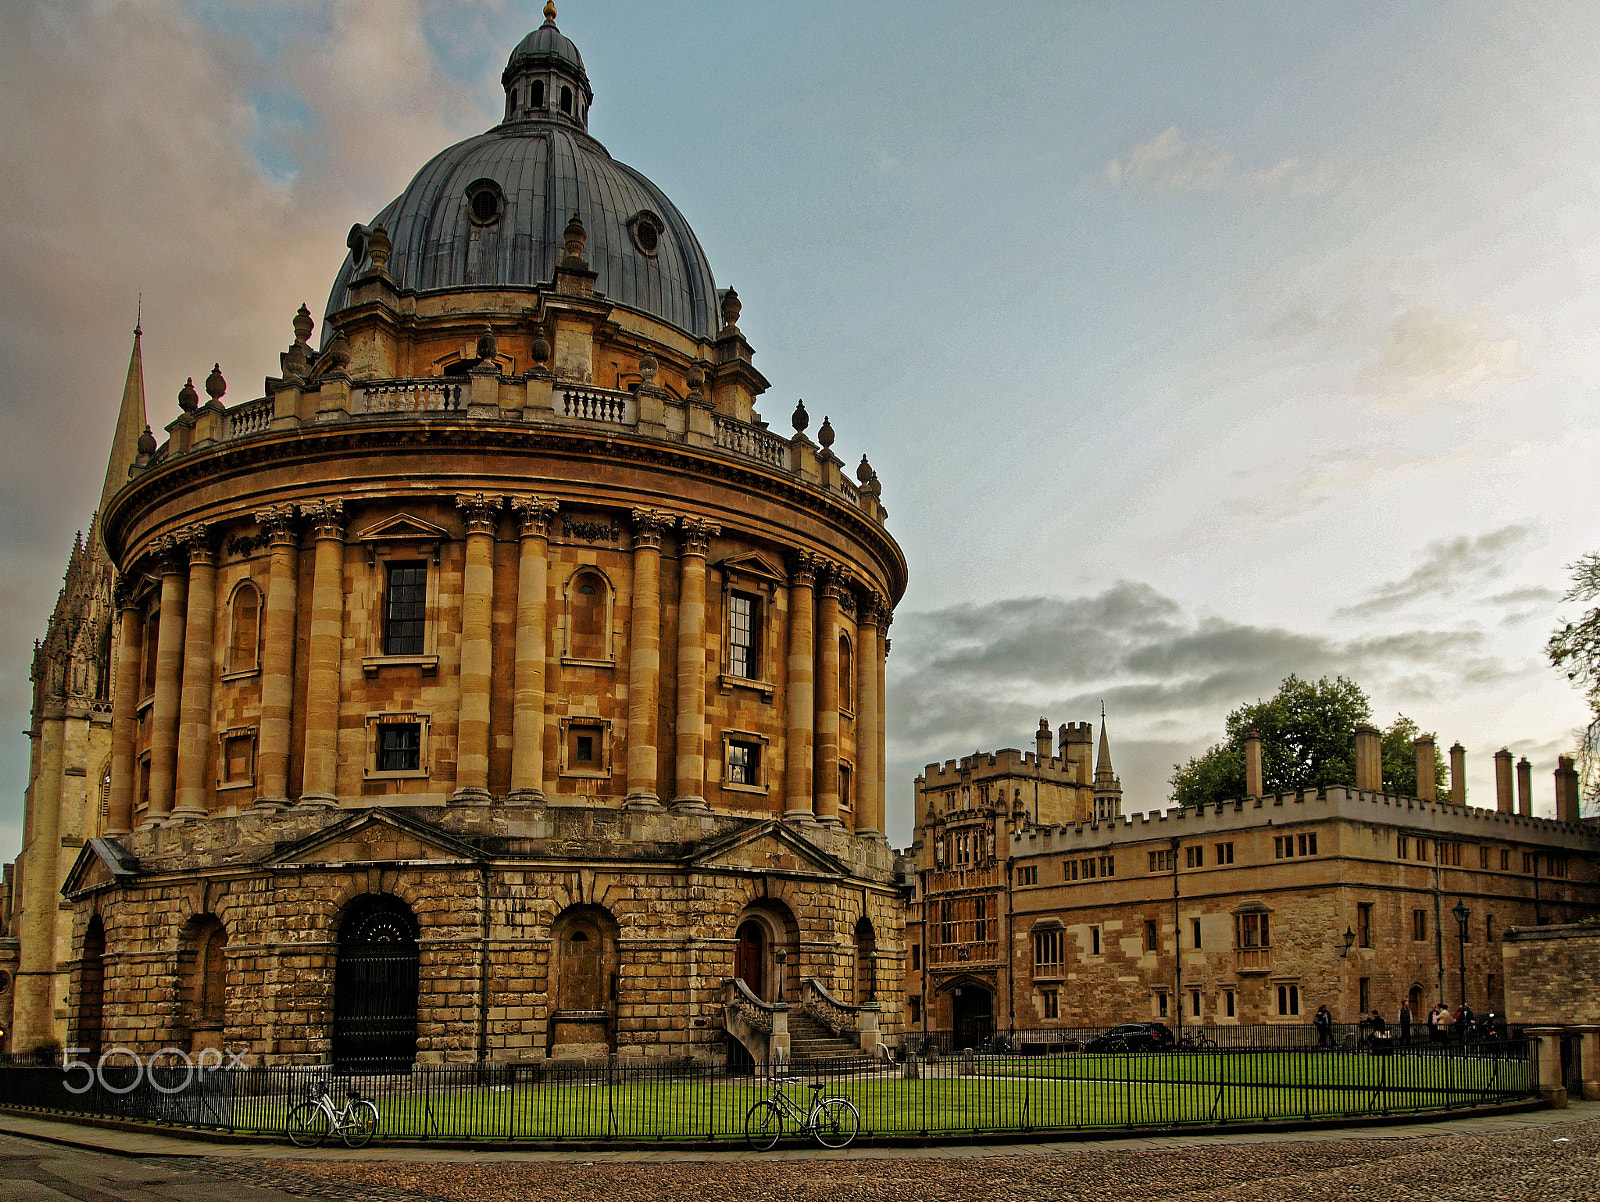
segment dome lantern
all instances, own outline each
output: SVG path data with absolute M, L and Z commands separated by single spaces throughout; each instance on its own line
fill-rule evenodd
M 576 47 L 555 25 L 556 9 L 554 3 L 547 3 L 544 9 L 545 21 L 513 50 L 502 76 L 506 97 L 505 118 L 507 122 L 541 120 L 565 122 L 587 131 L 587 114 L 593 95 L 583 61 Z

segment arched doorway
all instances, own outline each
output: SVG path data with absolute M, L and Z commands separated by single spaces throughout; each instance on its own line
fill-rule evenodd
M 764 981 L 763 967 L 765 955 L 766 932 L 764 926 L 759 922 L 752 919 L 739 924 L 736 939 L 734 976 L 745 983 L 757 997 L 762 997 Z
M 349 906 L 340 925 L 335 973 L 332 1054 L 335 1064 L 346 1070 L 392 1071 L 415 1062 L 418 1006 L 418 924 L 408 904 L 390 894 L 370 894 L 359 897 Z
M 80 976 L 80 995 L 76 1044 L 86 1050 L 82 1055 L 91 1060 L 98 1060 L 103 1040 L 104 1004 L 104 960 L 106 943 L 103 921 L 97 913 L 91 919 L 84 937 Z
M 991 991 L 968 982 L 954 988 L 952 1002 L 954 1045 L 956 1049 L 978 1048 L 994 1033 L 993 996 Z
M 1408 994 L 1408 998 L 1414 1021 L 1420 1020 L 1421 1016 L 1420 1011 L 1422 996 L 1422 987 L 1418 984 L 1412 984 Z
M 186 928 L 180 954 L 181 1005 L 190 1033 L 190 1052 L 195 1053 L 210 1049 L 220 1051 L 223 1045 L 226 1001 L 226 957 L 227 933 L 221 922 L 214 915 L 201 915 L 193 919 Z
M 553 959 L 550 992 L 553 1003 L 548 1033 L 548 1053 L 555 1056 L 588 1057 L 603 1055 L 615 1050 L 615 1019 L 618 985 L 617 925 L 609 912 L 598 906 L 574 906 L 561 914 L 552 928 Z

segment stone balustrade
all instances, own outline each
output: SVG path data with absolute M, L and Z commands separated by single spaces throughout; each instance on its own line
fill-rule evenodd
M 858 1030 L 861 1008 L 846 1003 L 835 997 L 819 979 L 807 978 L 801 984 L 800 1007 L 835 1035 L 840 1035 Z

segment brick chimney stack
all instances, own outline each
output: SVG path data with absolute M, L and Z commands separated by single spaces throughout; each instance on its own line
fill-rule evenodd
M 1358 791 L 1380 793 L 1383 787 L 1382 778 L 1382 756 L 1381 731 L 1369 724 L 1362 724 L 1355 729 L 1355 763 L 1356 787 Z
M 1518 814 L 1525 817 L 1532 817 L 1532 792 L 1531 763 L 1524 755 L 1516 765 L 1518 804 Z
M 1416 795 L 1419 800 L 1434 801 L 1437 795 L 1437 784 L 1435 771 L 1436 751 L 1433 735 L 1424 735 L 1415 740 L 1416 772 Z
M 1042 764 L 1051 758 L 1053 739 L 1047 718 L 1041 717 L 1036 735 L 1036 753 L 1038 761 Z
M 1467 793 L 1466 782 L 1466 749 L 1457 741 L 1450 749 L 1450 803 L 1457 806 L 1465 806 Z
M 1555 771 L 1556 814 L 1557 820 L 1576 823 L 1580 818 L 1579 781 L 1573 758 L 1568 756 L 1558 756 L 1558 765 Z
M 1508 749 L 1504 747 L 1494 754 L 1497 808 L 1498 812 L 1508 814 L 1512 813 L 1514 808 L 1513 795 L 1513 758 Z
M 1253 798 L 1263 796 L 1263 773 L 1261 741 L 1258 732 L 1252 727 L 1247 736 L 1245 742 L 1246 768 L 1246 795 Z

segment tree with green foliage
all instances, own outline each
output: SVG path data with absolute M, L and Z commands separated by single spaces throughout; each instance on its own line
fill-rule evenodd
M 1563 671 L 1574 684 L 1583 688 L 1591 710 L 1591 720 L 1587 727 L 1578 731 L 1574 758 L 1580 775 L 1582 804 L 1588 813 L 1600 812 L 1600 606 L 1589 608 L 1576 622 L 1569 622 L 1552 634 L 1545 648 L 1553 666 Z M 1563 597 L 1565 601 L 1592 602 L 1600 599 L 1600 552 L 1590 552 L 1570 565 L 1573 583 Z
M 1392 795 L 1410 797 L 1417 796 L 1417 773 L 1415 741 L 1424 734 L 1413 720 L 1403 715 L 1397 715 L 1395 720 L 1382 734 L 1382 770 L 1384 791 Z M 1436 742 L 1434 749 L 1434 779 L 1436 796 L 1443 797 L 1447 791 L 1446 761 Z
M 1296 792 L 1330 786 L 1353 786 L 1355 780 L 1354 739 L 1356 727 L 1370 721 L 1371 706 L 1361 686 L 1343 677 L 1308 682 L 1291 673 L 1271 700 L 1239 706 L 1226 719 L 1227 740 L 1175 768 L 1171 782 L 1173 802 L 1187 806 L 1245 797 L 1245 740 L 1253 729 L 1262 743 L 1263 788 L 1267 794 Z M 1401 715 L 1382 738 L 1385 791 L 1414 795 L 1416 776 L 1414 741 L 1419 735 L 1415 722 Z M 1436 771 L 1441 782 L 1445 766 L 1436 749 Z

